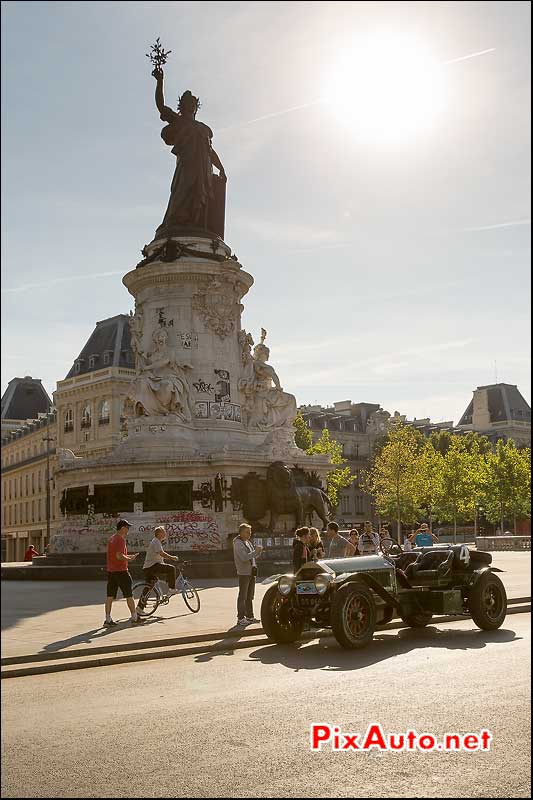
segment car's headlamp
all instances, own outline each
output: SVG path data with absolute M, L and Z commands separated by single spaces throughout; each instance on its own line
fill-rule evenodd
M 323 595 L 327 590 L 334 576 L 326 573 L 323 573 L 316 576 L 314 581 L 315 587 L 319 595 Z
M 289 576 L 282 576 L 278 582 L 278 589 L 281 595 L 287 595 L 291 592 L 294 582 L 294 578 Z

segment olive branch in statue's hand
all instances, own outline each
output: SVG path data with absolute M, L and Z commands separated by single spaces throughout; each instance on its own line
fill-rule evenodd
M 158 80 L 163 78 L 163 67 L 167 60 L 168 56 L 172 51 L 165 51 L 160 42 L 160 38 L 157 37 L 155 44 L 151 46 L 150 53 L 145 54 L 150 60 L 154 68 L 151 74 Z

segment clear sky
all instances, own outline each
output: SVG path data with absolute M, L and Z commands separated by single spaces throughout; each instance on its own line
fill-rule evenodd
M 171 55 L 165 71 L 166 99 L 171 106 L 187 87 L 203 100 L 198 117 L 214 130 L 214 144 L 228 175 L 225 239 L 256 281 L 245 300 L 243 326 L 257 338 L 263 325 L 284 390 L 295 393 L 299 403 L 374 402 L 410 416 L 458 420 L 476 386 L 499 381 L 517 384 L 529 403 L 530 121 L 530 3 L 491 2 L 2 2 L 2 392 L 12 376 L 39 376 L 50 393 L 67 372 L 99 319 L 131 310 L 132 300 L 120 278 L 139 261 L 141 247 L 152 239 L 166 208 L 175 159 L 159 137 L 162 124 L 154 105 L 154 83 L 146 53 L 157 35 Z

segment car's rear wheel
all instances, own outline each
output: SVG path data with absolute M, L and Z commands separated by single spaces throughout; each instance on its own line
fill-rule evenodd
M 280 644 L 292 643 L 300 638 L 304 625 L 304 619 L 291 614 L 291 606 L 289 601 L 279 593 L 277 583 L 270 587 L 264 595 L 261 607 L 261 621 L 263 629 L 268 638 Z
M 331 610 L 331 621 L 333 632 L 339 644 L 348 649 L 357 649 L 365 647 L 372 640 L 376 624 L 376 606 L 371 591 L 364 585 L 347 584 L 341 587 L 335 594 Z
M 505 588 L 498 576 L 489 572 L 483 574 L 478 580 L 470 593 L 468 600 L 469 611 L 477 627 L 484 630 L 494 630 L 500 627 L 505 619 L 507 607 L 507 598 Z
M 428 625 L 431 620 L 433 615 L 432 612 L 426 611 L 421 611 L 416 613 L 407 615 L 401 615 L 401 619 L 407 626 L 415 628 L 422 628 Z

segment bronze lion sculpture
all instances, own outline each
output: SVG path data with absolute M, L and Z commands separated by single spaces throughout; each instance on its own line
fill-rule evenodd
M 267 477 L 268 497 L 270 512 L 270 532 L 274 531 L 278 516 L 284 513 L 294 513 L 296 517 L 296 527 L 302 526 L 308 514 L 316 512 L 326 529 L 332 507 L 328 497 L 322 489 L 312 486 L 297 486 L 291 470 L 282 461 L 275 461 L 267 468 Z

